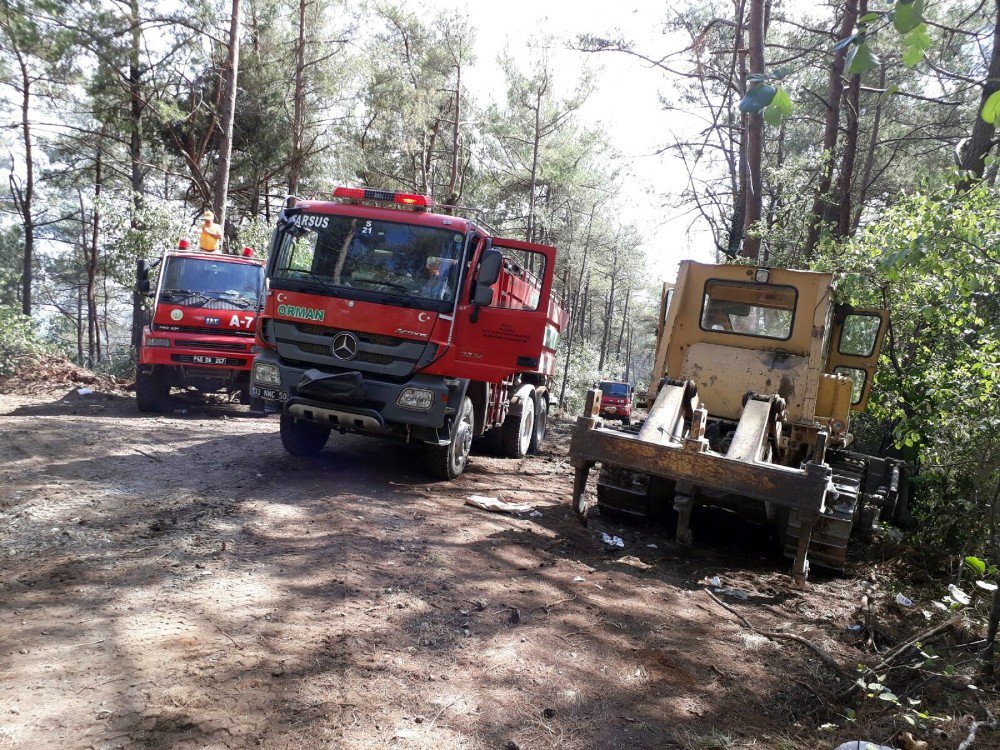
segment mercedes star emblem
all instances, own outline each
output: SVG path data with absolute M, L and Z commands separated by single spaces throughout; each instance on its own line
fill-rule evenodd
M 344 360 L 349 360 L 354 358 L 358 352 L 358 340 L 351 332 L 341 332 L 335 336 L 332 345 L 332 353 L 337 357 Z

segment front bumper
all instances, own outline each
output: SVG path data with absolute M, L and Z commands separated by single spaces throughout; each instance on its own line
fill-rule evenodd
M 147 329 L 144 333 L 139 353 L 139 365 L 196 368 L 200 370 L 217 370 L 221 376 L 228 371 L 250 371 L 255 356 L 251 350 L 254 340 L 250 337 L 245 337 L 164 331 L 159 330 L 151 332 Z M 148 346 L 144 343 L 148 337 L 170 340 L 170 346 Z
M 317 372 L 315 368 L 295 366 L 281 360 L 276 352 L 265 350 L 257 355 L 257 362 L 277 365 L 281 384 L 251 382 L 251 393 L 267 398 L 272 397 L 285 398 L 282 410 L 299 418 L 347 431 L 375 434 L 406 434 L 408 427 L 425 428 L 420 438 L 434 442 L 447 437 L 447 425 L 464 395 L 464 381 L 447 381 L 439 376 L 416 374 L 403 382 L 392 382 L 371 377 L 370 373 L 342 373 L 346 376 L 355 376 L 356 387 L 344 387 L 341 394 L 330 388 L 325 394 L 319 388 L 303 386 L 304 374 Z M 403 408 L 396 403 L 405 388 L 419 388 L 431 391 L 435 395 L 430 408 L 425 411 Z

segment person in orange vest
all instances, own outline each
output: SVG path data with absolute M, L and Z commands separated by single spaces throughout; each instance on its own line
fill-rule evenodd
M 200 249 L 207 252 L 215 252 L 218 248 L 223 235 L 223 230 L 221 226 L 215 222 L 214 212 L 210 211 L 205 211 L 201 218 L 203 223 L 201 228 L 200 243 Z

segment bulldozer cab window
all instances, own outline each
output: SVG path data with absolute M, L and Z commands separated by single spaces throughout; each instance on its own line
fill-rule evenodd
M 859 368 L 855 368 L 843 366 L 839 366 L 834 369 L 835 374 L 851 378 L 852 382 L 852 405 L 859 403 L 863 395 L 867 377 L 865 370 Z
M 839 353 L 851 356 L 868 357 L 872 355 L 877 341 L 882 318 L 876 315 L 866 314 L 849 314 L 843 321 L 838 349 Z
M 742 335 L 787 340 L 791 335 L 798 292 L 793 287 L 714 280 L 709 280 L 706 284 L 700 326 L 704 331 L 718 331 Z

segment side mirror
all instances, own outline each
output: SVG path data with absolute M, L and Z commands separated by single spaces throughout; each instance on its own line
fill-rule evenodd
M 493 301 L 493 291 L 491 287 L 499 278 L 503 262 L 503 256 L 500 251 L 487 246 L 482 255 L 480 260 L 478 273 L 472 296 L 473 310 L 470 316 L 470 321 L 474 323 L 478 320 L 480 307 L 489 306 Z
M 487 248 L 483 253 L 479 266 L 479 272 L 477 278 L 477 286 L 491 286 L 498 280 L 502 266 L 503 258 L 501 251 L 491 248 Z
M 475 288 L 473 299 L 473 304 L 478 307 L 486 307 L 493 303 L 493 290 L 489 285 L 485 285 L 481 282 L 478 282 Z

